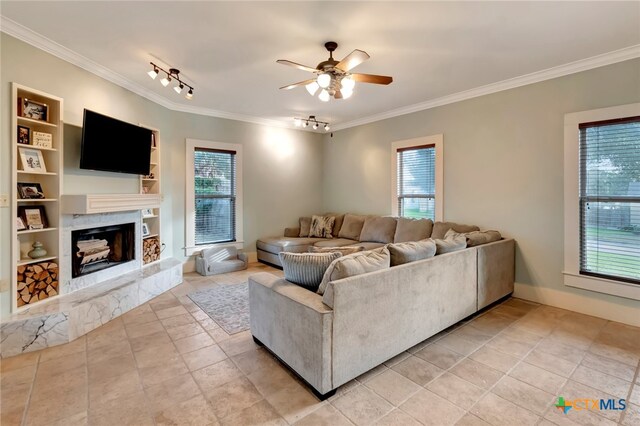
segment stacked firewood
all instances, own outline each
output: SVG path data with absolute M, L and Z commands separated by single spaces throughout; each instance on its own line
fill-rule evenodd
M 17 305 L 18 307 L 39 301 L 58 294 L 58 265 L 53 262 L 43 262 L 35 264 L 17 266 Z
M 146 264 L 156 261 L 160 258 L 160 243 L 157 237 L 148 238 L 143 240 L 143 263 Z
M 77 242 L 78 251 L 77 255 L 81 260 L 81 265 L 88 264 L 99 260 L 106 259 L 110 253 L 110 248 L 106 239 L 91 239 L 89 240 L 82 240 Z

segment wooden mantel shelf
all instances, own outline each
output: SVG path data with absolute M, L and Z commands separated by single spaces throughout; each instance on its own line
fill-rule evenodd
M 159 208 L 162 201 L 162 194 L 79 194 L 77 195 L 62 195 L 62 214 L 92 214 L 139 210 L 149 208 Z

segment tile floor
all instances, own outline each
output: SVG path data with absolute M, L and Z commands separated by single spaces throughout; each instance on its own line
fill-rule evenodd
M 1 425 L 248 425 L 252 424 L 343 425 L 539 425 L 608 424 L 640 425 L 640 329 L 513 298 L 485 313 L 448 329 L 345 385 L 329 401 L 319 402 L 289 371 L 253 343 L 249 331 L 229 336 L 185 296 L 191 291 L 217 285 L 244 282 L 250 274 L 261 271 L 281 272 L 263 265 L 254 265 L 247 271 L 206 278 L 186 273 L 184 284 L 69 344 L 1 360 Z M 571 411 L 565 415 L 552 405 L 560 394 L 566 398 L 625 398 L 628 403 L 627 411 Z

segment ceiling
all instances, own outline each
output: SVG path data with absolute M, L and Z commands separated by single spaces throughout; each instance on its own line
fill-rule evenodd
M 249 121 L 292 123 L 292 117 L 314 115 L 338 128 L 423 108 L 461 93 L 527 75 L 540 72 L 538 80 L 556 75 L 545 70 L 626 48 L 625 55 L 609 55 L 603 63 L 640 56 L 640 2 L 295 2 L 234 2 L 140 1 L 27 2 L 2 0 L 3 31 L 22 34 L 24 39 L 59 44 L 70 50 L 65 55 L 106 68 L 102 73 L 143 95 L 176 109 Z M 311 74 L 275 63 L 278 58 L 313 66 L 329 57 L 322 44 L 330 39 L 339 43 L 335 58 L 340 59 L 356 48 L 368 52 L 372 58 L 352 71 L 393 76 L 394 82 L 388 86 L 357 84 L 352 98 L 324 103 L 310 96 L 303 87 L 288 91 L 278 90 L 281 86 L 310 78 Z M 151 60 L 162 66 L 179 68 L 183 79 L 195 87 L 195 97 L 191 102 L 146 76 Z M 565 67 L 560 73 L 574 72 L 578 67 Z M 10 32 L 6 19 L 13 21 Z M 529 81 L 526 76 L 515 85 Z

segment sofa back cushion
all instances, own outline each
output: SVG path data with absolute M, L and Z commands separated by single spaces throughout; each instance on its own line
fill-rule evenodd
M 416 219 L 400 217 L 397 220 L 397 224 L 393 242 L 398 243 L 410 241 L 417 241 L 429 238 L 431 235 L 433 227 L 433 222 L 429 219 Z
M 338 235 L 341 238 L 356 240 L 360 240 L 359 239 L 366 217 L 364 216 L 351 214 L 347 213 L 344 217 L 343 223 Z
M 501 234 L 497 231 L 491 230 L 485 231 L 474 231 L 463 234 L 466 237 L 467 247 L 472 247 L 500 240 L 502 238 Z M 451 236 L 459 235 L 451 228 L 445 235 L 445 239 Z
M 291 282 L 315 292 L 318 288 L 329 265 L 341 256 L 340 252 L 320 253 L 300 253 L 280 252 L 279 257 L 283 267 L 285 279 Z
M 344 218 L 345 215 L 343 214 L 334 213 L 330 212 L 331 213 L 327 213 L 323 216 L 331 216 L 335 217 L 335 219 L 332 233 L 334 237 L 338 237 L 339 236 L 339 232 L 342 226 Z
M 355 253 L 357 252 L 364 251 L 364 247 L 360 246 L 353 246 L 331 247 L 322 247 L 312 246 L 307 250 L 311 253 L 323 253 L 340 252 L 343 256 Z
M 393 217 L 370 216 L 365 219 L 360 236 L 359 240 L 366 242 L 391 243 L 394 241 L 394 237 L 396 230 L 397 220 Z
M 438 255 L 452 252 L 465 249 L 467 247 L 466 238 L 463 234 L 458 234 L 454 235 L 450 235 L 447 239 L 434 239 L 436 246 L 436 255 Z
M 333 233 L 333 227 L 335 220 L 335 216 L 321 216 L 313 215 L 311 220 L 311 224 L 310 228 L 309 237 L 329 238 L 333 238 L 332 231 Z
M 299 237 L 308 237 L 309 235 L 311 223 L 311 217 L 300 217 L 299 220 L 299 227 L 300 231 L 299 233 Z
M 378 249 L 360 252 L 341 257 L 331 263 L 324 274 L 317 292 L 322 295 L 325 291 L 329 282 L 349 277 L 379 270 L 389 268 L 390 266 L 390 254 L 386 246 Z
M 432 257 L 436 254 L 436 245 L 434 241 L 430 239 L 423 239 L 425 240 L 390 244 L 387 247 L 390 253 L 390 265 L 395 266 Z
M 432 239 L 444 239 L 447 231 L 451 229 L 459 233 L 465 233 L 479 230 L 479 227 L 472 225 L 468 225 L 451 222 L 439 222 L 435 222 L 431 236 Z

